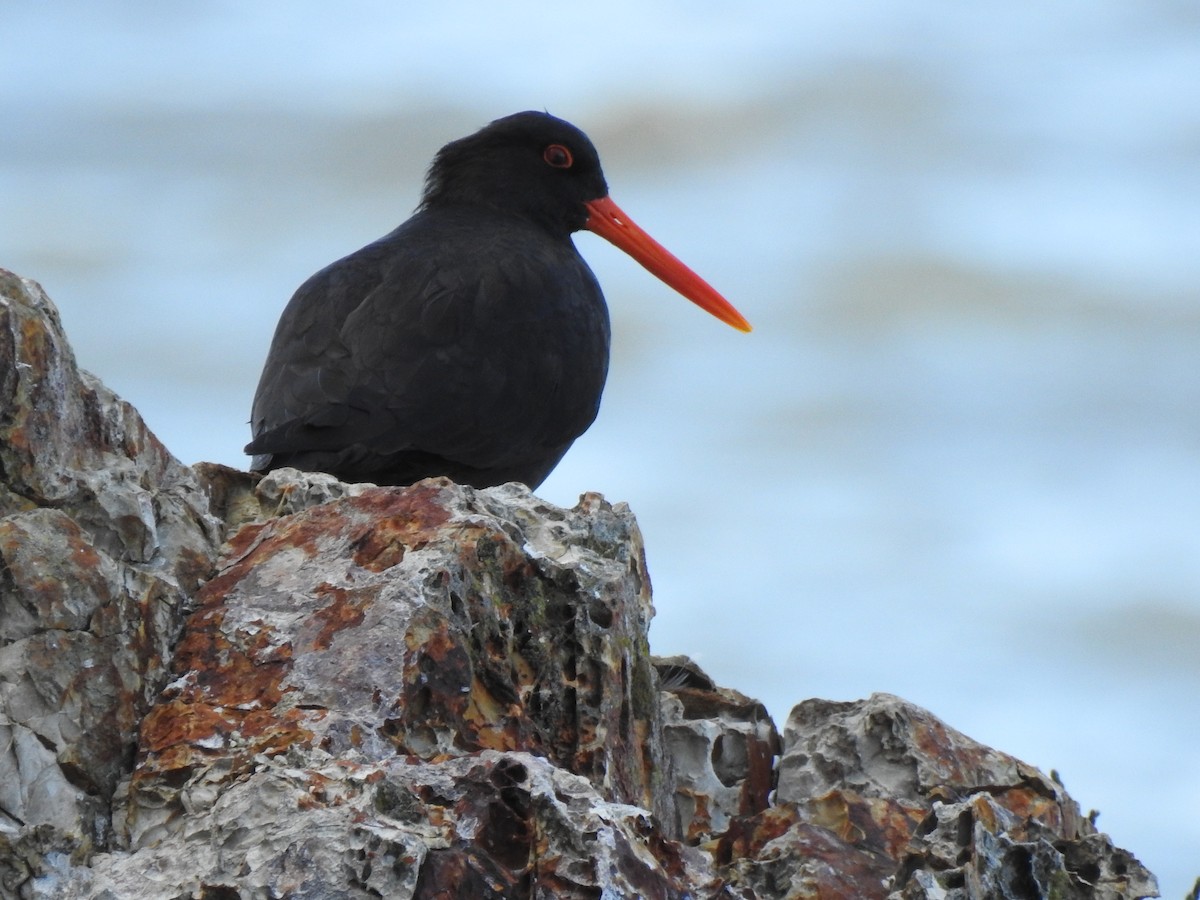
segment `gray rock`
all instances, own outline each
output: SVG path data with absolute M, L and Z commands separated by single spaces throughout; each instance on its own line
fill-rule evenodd
M 81 859 L 111 841 L 111 803 L 119 782 L 132 764 L 140 722 L 163 683 L 189 599 L 214 562 L 220 529 L 193 474 L 166 452 L 133 410 L 87 374 L 77 370 L 53 305 L 37 285 L 0 269 L 0 775 L 0 885 L 22 882 L 43 858 L 74 854 Z
M 90 866 L 49 873 L 39 888 L 44 896 L 71 898 L 137 897 L 143 900 L 170 900 L 182 896 L 301 897 L 473 898 L 538 896 L 564 898 L 682 896 L 675 886 L 682 872 L 702 888 L 714 881 L 700 852 L 677 846 L 663 861 L 646 850 L 645 837 L 654 830 L 644 809 L 607 800 L 589 781 L 528 753 L 489 751 L 431 761 L 400 758 L 352 762 L 343 757 L 297 767 L 284 755 L 262 758 L 249 770 L 212 791 L 189 791 L 186 826 L 161 835 L 134 852 L 95 856 Z
M 193 591 L 210 569 L 219 527 L 192 471 L 171 456 L 132 408 L 89 374 L 78 369 L 52 302 L 38 285 L 0 268 L 0 410 L 0 516 L 41 508 L 59 509 L 79 525 L 96 550 L 119 562 L 151 572 L 186 592 Z
M 891 695 L 877 693 L 866 700 L 842 703 L 810 699 L 794 708 L 785 727 L 783 752 L 779 762 L 776 803 L 793 808 L 799 822 L 825 829 L 855 853 L 864 875 L 860 896 L 912 900 L 1024 897 L 1031 898 L 1101 898 L 1111 900 L 1157 896 L 1156 880 L 1130 854 L 1116 849 L 1096 829 L 1058 782 L 1012 756 L 987 747 L 946 725 L 927 711 Z M 795 884 L 803 881 L 824 888 L 798 892 L 798 896 L 829 896 L 822 856 L 790 834 L 742 869 L 754 886 L 785 871 Z
M 688 657 L 655 658 L 659 679 L 665 753 L 670 761 L 667 789 L 671 791 L 681 832 L 689 843 L 704 844 L 724 834 L 737 817 L 752 816 L 768 808 L 775 783 L 774 764 L 780 749 L 780 738 L 764 705 L 735 691 L 717 686 Z
M 434 478 L 405 489 L 342 484 L 327 476 L 283 470 L 261 477 L 206 463 L 189 470 L 170 457 L 132 409 L 75 366 L 53 307 L 37 285 L 0 272 L 0 898 L 420 898 L 468 897 L 827 898 L 1130 898 L 1156 895 L 1153 876 L 1096 830 L 1057 781 L 948 727 L 925 711 L 887 694 L 852 703 L 807 700 L 791 712 L 782 742 L 762 704 L 714 683 L 686 657 L 651 660 L 647 635 L 653 610 L 640 532 L 629 508 L 586 493 L 574 509 L 554 508 L 517 484 L 479 491 Z

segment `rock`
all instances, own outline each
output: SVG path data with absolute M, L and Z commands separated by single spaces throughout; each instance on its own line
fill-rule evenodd
M 673 810 L 666 805 L 657 693 L 646 641 L 651 606 L 640 536 L 628 508 L 586 494 L 574 511 L 552 508 L 517 484 L 480 491 L 435 478 L 405 489 L 374 487 L 275 518 L 243 526 L 231 540 L 213 578 L 202 589 L 175 655 L 175 677 L 143 723 L 140 758 L 129 785 L 122 828 L 130 851 L 102 856 L 54 881 L 53 897 L 123 896 L 150 869 L 162 883 L 163 898 L 233 887 L 290 896 L 362 895 L 369 888 L 388 896 L 435 897 L 457 885 L 475 886 L 468 896 L 506 896 L 535 887 L 551 896 L 681 896 L 677 881 L 685 875 L 694 896 L 720 896 L 720 880 L 702 853 L 668 839 Z M 310 497 L 309 475 L 284 471 L 270 488 L 232 485 L 224 497 L 246 489 L 260 499 L 236 501 L 243 511 L 271 496 Z
M 761 896 L 969 900 L 981 897 L 1076 898 L 1128 898 L 1158 896 L 1155 880 L 1136 860 L 1099 834 L 1059 783 L 1013 757 L 980 744 L 941 722 L 927 711 L 891 695 L 876 694 L 866 700 L 846 703 L 810 699 L 794 707 L 785 729 L 775 799 L 778 810 L 788 810 L 787 830 L 779 835 L 779 814 L 746 825 L 751 836 L 735 864 L 741 881 Z
M 262 477 L 206 463 L 189 470 L 170 457 L 129 407 L 75 367 L 52 306 L 37 285 L 0 272 L 0 662 L 0 898 L 486 898 L 816 898 L 1135 897 L 1156 895 L 1153 876 L 1096 830 L 1057 781 L 948 727 L 924 710 L 882 693 L 857 703 L 804 702 L 792 710 L 782 740 L 761 703 L 717 685 L 687 658 L 652 659 L 646 638 L 653 609 L 640 532 L 629 508 L 586 493 L 574 509 L 552 507 L 518 484 L 478 491 L 436 478 L 403 489 L 343 484 L 327 476 L 282 469 Z
M 210 792 L 248 772 L 259 756 L 287 751 L 294 763 L 306 754 L 376 760 L 402 755 L 430 759 L 491 749 L 532 751 L 594 782 L 612 801 L 655 807 L 655 772 L 661 769 L 657 697 L 646 644 L 650 599 L 639 534 L 628 510 L 587 494 L 572 512 L 550 507 L 516 484 L 479 492 L 438 478 L 404 489 L 378 488 L 244 528 L 234 536 L 214 578 L 205 585 L 176 656 L 176 678 L 143 724 L 141 759 L 131 787 L 128 826 L 134 847 L 184 825 L 184 812 L 195 807 L 176 791 L 182 781 Z
M 120 779 L 128 774 L 140 721 L 163 684 L 189 599 L 211 568 L 218 546 L 219 527 L 193 474 L 166 452 L 134 411 L 93 378 L 77 370 L 53 305 L 38 286 L 0 269 L 0 584 L 0 835 L 9 851 L 0 850 L 0 885 L 31 871 L 29 849 L 86 855 L 111 843 L 111 803 Z
M 210 571 L 218 529 L 192 471 L 173 458 L 145 425 L 137 412 L 88 373 L 78 370 L 62 329 L 57 311 L 39 286 L 0 268 L 0 410 L 0 515 L 50 508 L 61 511 L 78 524 L 96 550 L 121 563 L 148 571 L 190 593 Z
M 191 791 L 187 826 L 162 835 L 135 852 L 95 856 L 92 866 L 45 879 L 54 895 L 66 897 L 133 897 L 154 900 L 191 896 L 462 898 L 498 898 L 540 896 L 560 898 L 625 897 L 677 897 L 681 873 L 700 887 L 714 880 L 701 853 L 680 845 L 647 845 L 654 829 L 644 809 L 607 800 L 590 782 L 536 755 L 488 750 L 430 761 L 394 756 L 376 761 L 333 759 L 295 767 L 285 754 L 260 759 L 250 770 L 204 795 Z
M 225 538 L 233 534 L 244 524 L 256 523 L 298 512 L 335 499 L 358 496 L 375 485 L 367 484 L 346 484 L 329 475 L 288 469 L 275 470 L 264 475 L 241 471 L 217 464 L 201 462 L 194 466 L 193 470 L 209 499 L 211 512 L 222 525 Z
M 735 691 L 716 686 L 689 658 L 676 656 L 654 660 L 659 679 L 665 753 L 671 764 L 670 786 L 682 835 L 690 844 L 705 845 L 724 834 L 736 817 L 751 816 L 767 809 L 774 786 L 774 764 L 781 743 L 773 722 L 762 704 Z

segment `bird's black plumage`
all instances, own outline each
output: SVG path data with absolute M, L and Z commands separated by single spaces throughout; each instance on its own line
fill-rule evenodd
M 724 298 L 640 229 L 610 200 L 595 148 L 583 131 L 545 113 L 525 112 L 499 119 L 472 135 L 444 146 L 435 157 L 417 213 L 392 233 L 319 271 L 297 290 L 278 324 L 252 408 L 252 470 L 263 471 L 285 466 L 331 473 L 344 480 L 403 485 L 436 474 L 479 487 L 514 481 L 538 486 L 596 416 L 608 368 L 610 322 L 600 286 L 573 244 L 570 234 L 586 227 L 616 244 L 685 296 L 734 327 L 749 331 L 750 325 Z
M 608 194 L 596 151 L 582 131 L 545 113 L 525 112 L 497 120 L 477 133 L 443 147 L 431 166 L 422 202 L 414 216 L 390 234 L 316 273 L 297 290 L 277 327 L 252 408 L 252 469 L 262 471 L 285 466 L 332 473 L 343 480 L 403 485 L 433 474 L 481 487 L 515 480 L 537 487 L 596 416 L 608 366 L 610 323 L 600 286 L 570 238 L 589 218 L 585 202 Z M 572 165 L 563 168 L 547 153 L 550 147 L 565 148 Z

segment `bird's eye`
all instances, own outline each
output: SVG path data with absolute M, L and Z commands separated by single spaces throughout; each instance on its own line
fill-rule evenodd
M 573 156 L 568 148 L 559 144 L 553 144 L 546 147 L 543 153 L 543 158 L 546 163 L 552 167 L 565 169 L 570 168 L 573 164 Z

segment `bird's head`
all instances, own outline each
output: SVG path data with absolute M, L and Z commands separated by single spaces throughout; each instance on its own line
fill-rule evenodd
M 421 209 L 459 205 L 491 208 L 527 218 L 558 238 L 586 228 L 613 243 L 674 289 L 726 323 L 746 332 L 751 327 L 744 317 L 715 290 L 635 224 L 610 198 L 597 151 L 588 137 L 574 125 L 545 113 L 526 111 L 498 119 L 471 135 L 446 145 L 439 151 L 428 173 Z
M 429 170 L 421 206 L 425 208 L 443 205 L 481 205 L 526 217 L 555 234 L 566 235 L 584 228 L 590 215 L 585 203 L 606 196 L 608 191 L 595 148 L 585 133 L 571 124 L 545 113 L 526 111 L 498 119 L 473 134 L 445 145 L 437 154 Z

